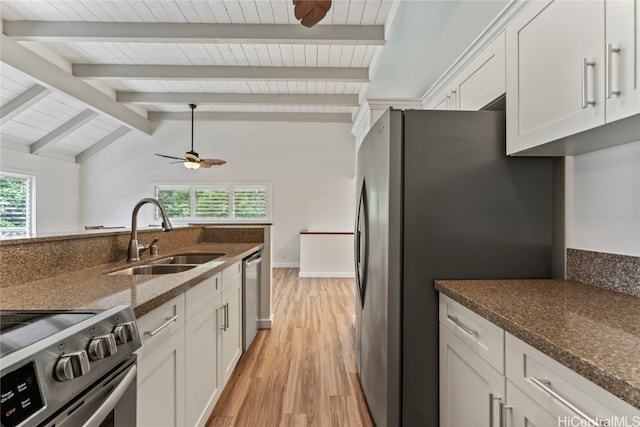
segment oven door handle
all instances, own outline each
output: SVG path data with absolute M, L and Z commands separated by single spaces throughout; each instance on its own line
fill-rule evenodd
M 129 387 L 136 379 L 137 369 L 136 365 L 134 364 L 129 369 L 122 379 L 119 385 L 115 387 L 115 388 L 109 396 L 104 402 L 86 422 L 83 426 L 86 427 L 98 427 L 116 406 Z

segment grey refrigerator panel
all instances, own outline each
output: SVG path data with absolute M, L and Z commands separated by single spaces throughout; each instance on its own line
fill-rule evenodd
M 377 426 L 435 426 L 439 425 L 438 402 L 438 305 L 433 283 L 434 279 L 505 278 L 551 277 L 552 166 L 550 158 L 508 158 L 504 155 L 505 145 L 504 112 L 406 111 L 390 110 L 375 124 L 363 142 L 358 154 L 358 185 L 367 182 L 369 217 L 369 255 L 367 285 L 364 307 L 356 307 L 356 333 L 358 370 L 368 404 Z
M 389 293 L 388 278 L 389 252 L 389 223 L 390 189 L 389 163 L 390 153 L 389 114 L 385 114 L 370 131 L 367 144 L 360 149 L 358 155 L 359 168 L 358 179 L 360 193 L 356 227 L 356 261 L 366 256 L 366 270 L 361 277 L 357 272 L 356 283 L 356 329 L 358 333 L 356 340 L 356 356 L 361 385 L 366 396 L 372 417 L 378 426 L 384 426 L 388 417 L 390 396 L 387 382 L 389 377 L 388 366 L 388 353 L 389 345 L 387 333 L 389 324 Z

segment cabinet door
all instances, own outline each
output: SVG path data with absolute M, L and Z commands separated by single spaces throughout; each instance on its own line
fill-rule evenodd
M 440 427 L 450 427 L 473 426 L 480 425 L 499 426 L 499 418 L 500 404 L 505 395 L 504 377 L 440 323 Z
M 569 1 L 565 0 L 531 2 L 525 10 L 511 22 L 506 31 L 507 88 L 507 152 L 510 154 L 592 128 L 605 123 L 604 88 L 604 0 Z
M 448 109 L 449 101 L 450 96 L 448 94 L 446 95 L 442 95 L 442 96 L 438 102 L 434 105 L 432 109 L 435 110 L 446 110 Z
M 153 351 L 146 354 L 144 358 L 138 361 L 137 390 L 137 427 L 162 427 L 167 426 L 176 427 L 185 426 L 185 399 L 184 352 L 184 326 L 163 340 Z
M 561 413 L 555 412 L 551 412 L 538 404 L 510 382 L 511 381 L 507 381 L 507 408 L 505 412 L 505 425 L 512 427 L 543 427 L 552 426 L 591 425 L 586 423 L 581 423 L 582 419 L 567 411 Z
M 606 44 L 605 48 L 606 72 L 605 90 L 606 106 L 606 121 L 610 122 L 640 113 L 640 0 L 606 0 Z
M 188 386 L 186 392 L 186 414 L 188 426 L 204 426 L 218 398 L 222 388 L 222 383 L 217 365 L 218 361 L 218 349 L 219 343 L 217 337 L 219 298 L 206 306 L 193 316 L 186 324 L 185 330 L 186 356 L 186 382 Z
M 222 342 L 222 372 L 223 384 L 225 384 L 231 375 L 242 353 L 242 305 L 241 280 L 237 280 L 224 290 L 222 294 L 223 319 Z
M 462 71 L 459 82 L 457 86 L 456 109 L 472 111 L 479 110 L 493 101 L 505 93 L 505 35 L 502 33 L 488 46 Z

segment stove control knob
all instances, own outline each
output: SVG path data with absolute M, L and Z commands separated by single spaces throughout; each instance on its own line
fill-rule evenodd
M 64 354 L 58 361 L 55 367 L 55 376 L 58 381 L 68 381 L 86 374 L 90 371 L 89 359 L 85 350 L 80 350 L 82 351 Z
M 88 349 L 88 353 L 89 357 L 92 361 L 103 359 L 112 355 L 117 352 L 117 347 L 116 340 L 113 334 L 109 334 L 105 335 L 99 336 L 94 337 L 90 343 Z
M 133 321 L 120 324 L 116 325 L 114 329 L 113 334 L 115 337 L 117 344 L 124 344 L 138 339 L 139 336 L 136 323 Z

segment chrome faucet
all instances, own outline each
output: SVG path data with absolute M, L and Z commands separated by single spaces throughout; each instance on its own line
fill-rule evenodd
M 140 252 L 150 247 L 152 245 L 138 245 L 137 236 L 137 215 L 140 208 L 147 203 L 151 203 L 157 206 L 162 216 L 162 227 L 165 232 L 173 230 L 173 227 L 168 217 L 164 208 L 157 199 L 151 198 L 144 198 L 137 203 L 134 208 L 132 214 L 131 236 L 129 244 L 127 261 L 138 261 L 140 258 Z

